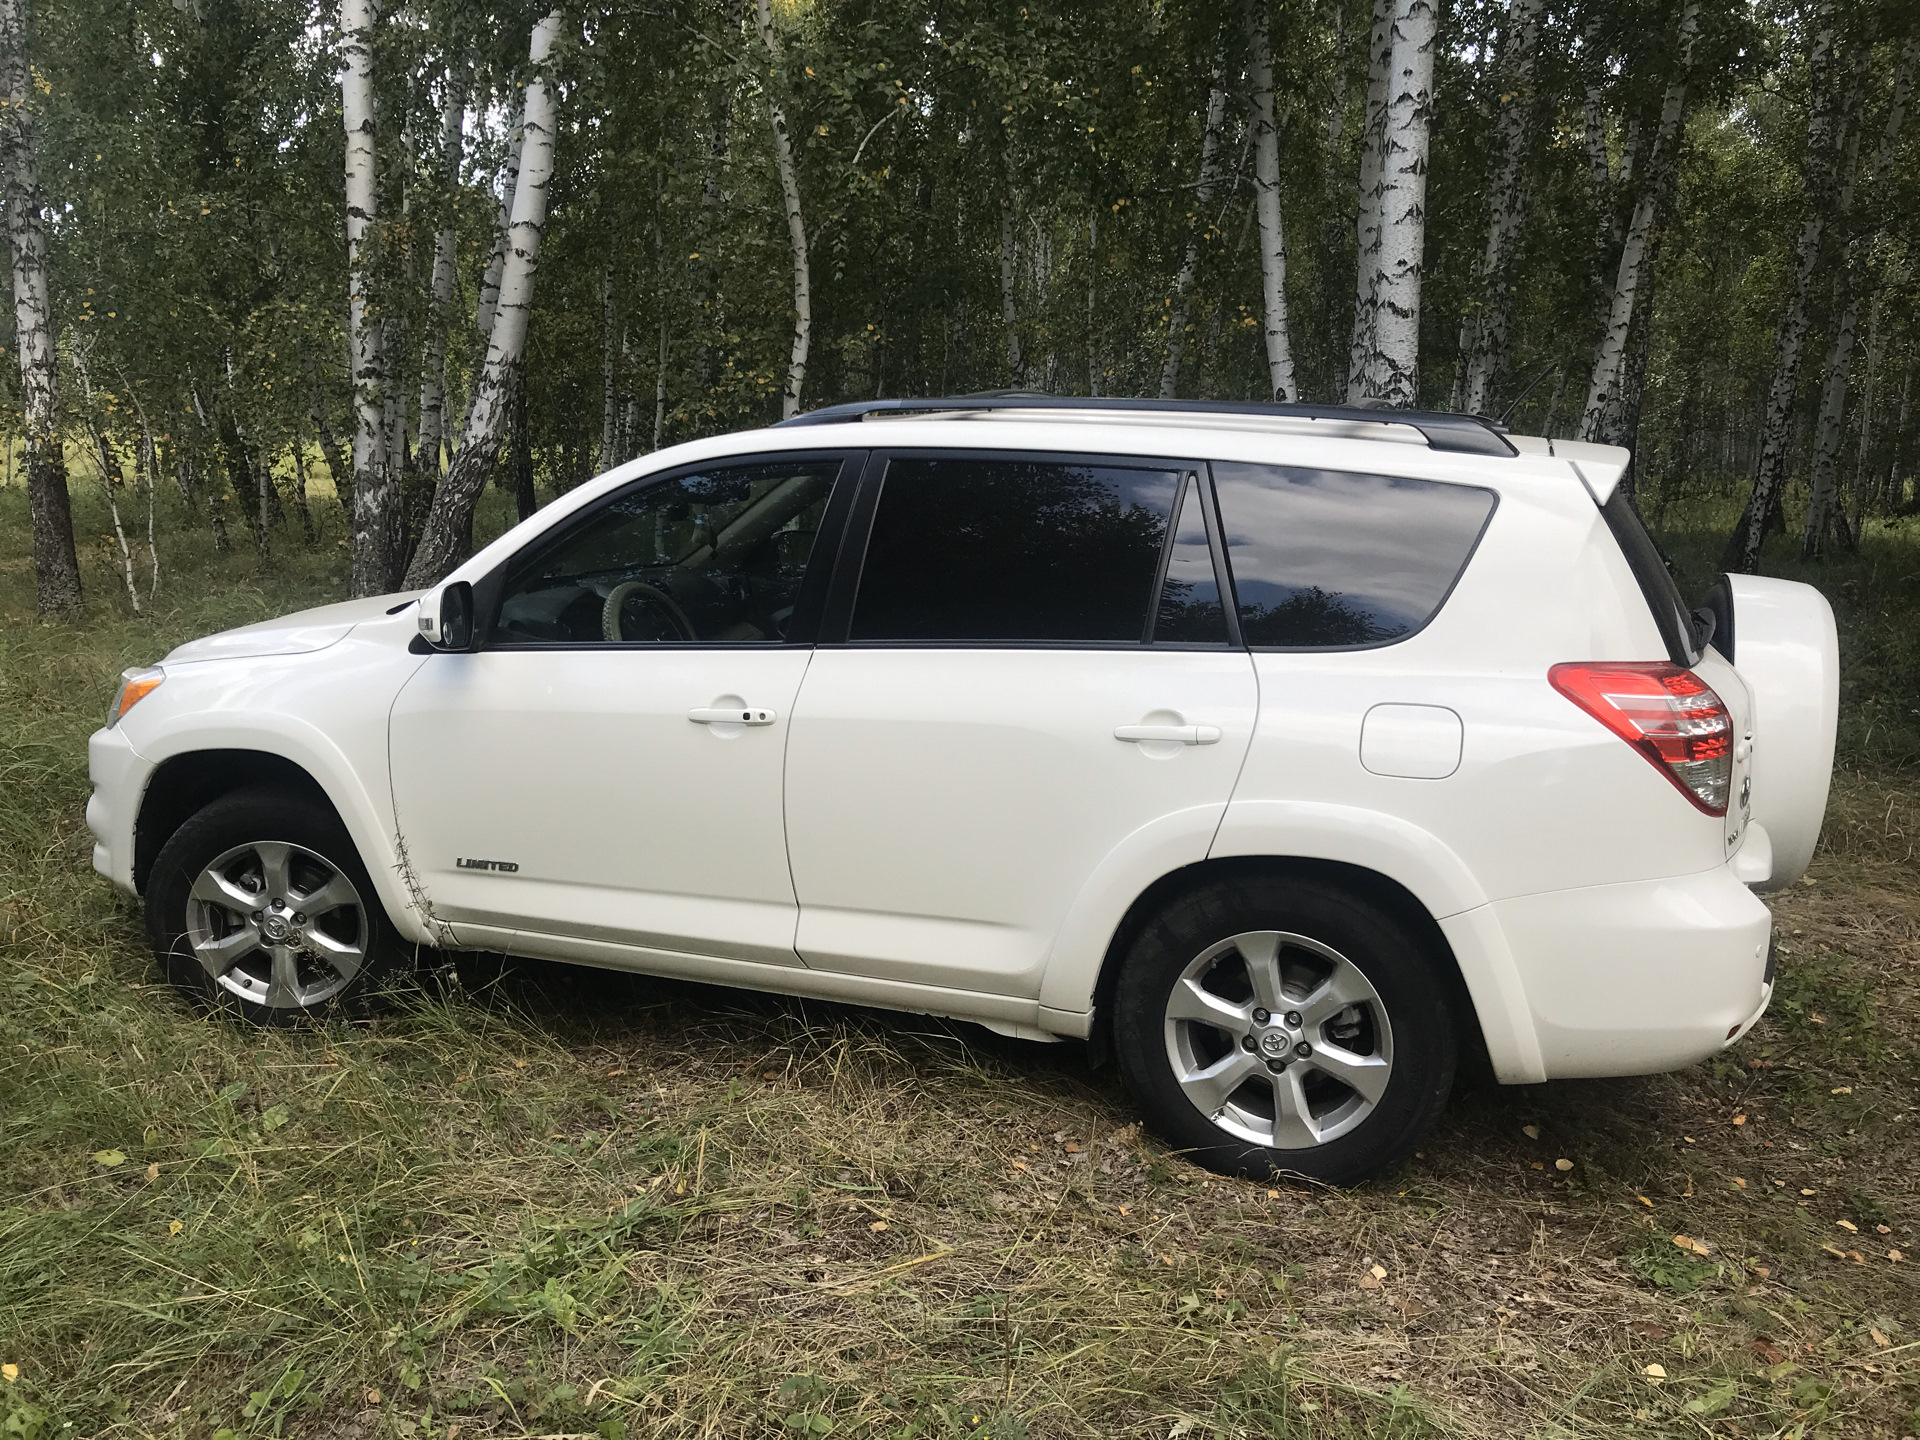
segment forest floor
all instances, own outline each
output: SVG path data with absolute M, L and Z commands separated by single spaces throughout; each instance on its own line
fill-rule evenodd
M 152 660 L 178 640 L 337 594 L 339 517 L 317 551 L 281 539 L 274 567 L 241 553 L 219 564 L 170 541 L 157 616 L 130 617 L 112 570 L 89 550 L 90 609 L 78 625 L 34 621 L 20 487 L 0 491 L 0 1436 L 566 1436 L 1910 1436 L 1920 1419 L 1920 780 L 1909 770 L 1843 768 L 1811 877 L 1773 900 L 1782 942 L 1779 995 L 1753 1035 L 1722 1057 L 1672 1076 L 1461 1091 L 1423 1153 L 1385 1180 L 1351 1191 L 1225 1181 L 1193 1168 L 1140 1129 L 1111 1072 L 1090 1070 L 1082 1047 L 1023 1045 L 962 1025 L 552 966 L 462 962 L 366 1023 L 262 1035 L 194 1014 L 157 979 L 134 906 L 90 871 L 84 746 L 124 665 Z

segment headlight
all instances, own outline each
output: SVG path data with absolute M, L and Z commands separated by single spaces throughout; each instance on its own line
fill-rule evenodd
M 158 667 L 130 668 L 123 672 L 120 685 L 108 712 L 107 728 L 112 728 L 133 706 L 159 686 L 165 678 L 163 670 Z

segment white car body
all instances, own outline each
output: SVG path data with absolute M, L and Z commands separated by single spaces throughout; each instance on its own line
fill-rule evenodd
M 829 645 L 425 654 L 415 639 L 434 610 L 398 595 L 331 606 L 180 646 L 161 662 L 165 683 L 90 742 L 96 868 L 133 893 L 157 844 L 154 777 L 213 750 L 308 776 L 341 816 L 397 929 L 419 944 L 493 950 L 961 1018 L 1034 1039 L 1093 1034 L 1103 975 L 1130 910 L 1166 878 L 1252 856 L 1355 867 L 1408 893 L 1445 937 L 1497 1078 L 1513 1083 L 1673 1069 L 1728 1046 L 1761 1015 L 1770 993 L 1770 914 L 1753 889 L 1796 879 L 1812 855 L 1831 766 L 1838 679 L 1831 612 L 1808 586 L 1734 579 L 1740 669 L 1709 647 L 1693 667 L 1734 715 L 1736 803 L 1718 819 L 1546 681 L 1559 662 L 1661 660 L 1670 648 L 1600 510 L 1629 461 L 1625 450 L 1515 437 L 1513 457 L 1446 452 L 1395 426 L 1156 414 L 1022 412 L 783 427 L 700 440 L 633 461 L 563 496 L 477 553 L 450 578 L 478 582 L 537 537 L 641 477 L 719 458 L 933 448 L 1288 464 L 1473 485 L 1499 497 L 1473 556 L 1432 621 L 1405 639 L 1372 648 L 1282 652 Z M 1207 743 L 1117 741 L 1117 726 L 1205 727 Z M 765 724 L 688 723 L 690 709 L 770 711 Z

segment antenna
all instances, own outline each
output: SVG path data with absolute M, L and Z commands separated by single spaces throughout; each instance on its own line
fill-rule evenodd
M 1557 360 L 1552 363 L 1529 383 L 1502 413 L 1496 423 L 1504 429 L 1509 419 L 1521 404 L 1543 381 L 1561 368 L 1564 362 Z

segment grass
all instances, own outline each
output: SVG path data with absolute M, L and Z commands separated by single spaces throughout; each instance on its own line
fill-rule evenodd
M 278 535 L 271 567 L 244 548 L 216 563 L 179 515 L 164 515 L 159 613 L 135 620 L 91 547 L 88 613 L 73 625 L 33 620 L 21 489 L 0 489 L 0 1364 L 1 1436 L 822 1436 L 1910 1436 L 1920 1424 L 1920 1202 L 1920 781 L 1881 754 L 1856 713 L 1813 881 L 1774 899 L 1784 945 L 1779 1002 L 1740 1048 L 1676 1076 L 1462 1092 L 1424 1153 L 1385 1181 L 1350 1192 L 1229 1182 L 1194 1169 L 1139 1129 L 1110 1072 L 1091 1071 L 1080 1047 L 1022 1045 L 971 1027 L 577 969 L 470 959 L 431 974 L 374 1022 L 262 1035 L 192 1013 L 156 977 L 133 906 L 90 872 L 84 749 L 120 670 L 192 635 L 336 596 L 343 557 L 337 509 L 314 551 Z M 1854 656 L 1870 653 L 1873 605 L 1905 602 L 1916 566 L 1894 531 L 1876 579 L 1840 610 Z M 1849 704 L 1893 692 L 1884 678 L 1855 678 Z

